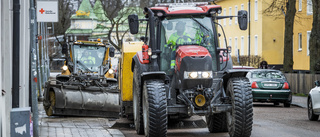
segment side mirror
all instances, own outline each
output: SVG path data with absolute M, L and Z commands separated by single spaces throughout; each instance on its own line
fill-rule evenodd
M 63 54 L 67 55 L 68 53 L 68 46 L 65 42 L 62 46 L 62 54 Z
M 109 55 L 110 57 L 114 57 L 115 53 L 115 49 L 112 47 L 110 47 L 109 50 Z
M 138 15 L 134 14 L 128 16 L 128 20 L 130 32 L 132 34 L 137 34 L 139 29 Z
M 239 26 L 241 30 L 246 30 L 247 28 L 248 21 L 247 17 L 248 19 L 247 13 L 248 15 L 247 11 L 243 10 L 239 10 L 241 11 L 238 11 L 238 20 Z
M 318 79 L 317 81 L 316 79 L 315 84 L 317 87 L 320 86 L 320 83 Z

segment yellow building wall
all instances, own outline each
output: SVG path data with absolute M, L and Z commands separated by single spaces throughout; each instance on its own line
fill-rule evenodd
M 272 0 L 257 0 L 258 10 L 258 16 L 256 20 L 255 9 L 256 11 L 255 4 L 255 0 L 251 0 L 250 7 L 251 7 L 250 16 L 250 24 L 251 28 L 250 33 L 251 31 L 250 38 L 250 55 L 256 55 L 260 56 L 270 64 L 283 64 L 283 46 L 284 40 L 283 42 L 284 21 L 282 18 L 278 19 L 275 17 L 265 16 L 262 11 L 268 7 Z M 239 49 L 241 55 L 248 55 L 248 39 L 249 41 L 248 34 L 249 30 L 243 31 L 239 29 L 238 23 L 235 23 L 236 18 L 232 18 L 232 25 L 229 25 L 229 19 L 225 19 L 226 21 L 226 25 L 224 25 L 224 21 L 222 19 L 220 22 L 224 29 L 226 33 L 227 43 L 228 41 L 228 46 L 232 46 L 232 56 L 235 56 L 235 49 Z M 236 15 L 235 6 L 237 6 L 240 11 L 243 4 L 244 10 L 248 11 L 248 0 L 221 0 L 215 3 L 222 6 L 222 16 L 226 15 L 230 15 L 229 8 L 232 7 L 232 15 Z M 220 42 L 220 46 L 224 44 L 224 42 Z M 242 36 L 244 41 L 242 46 Z M 224 39 L 221 35 L 220 40 Z M 230 42 L 230 37 L 232 39 L 230 44 L 229 40 Z M 255 41 L 257 37 L 257 42 Z M 223 12 L 226 11 L 226 14 Z M 235 40 L 237 37 L 237 41 Z
M 299 9 L 299 1 L 297 0 L 296 7 L 297 10 L 295 18 L 293 36 L 293 59 L 294 63 L 293 68 L 295 70 L 310 70 L 310 57 L 311 56 L 307 55 L 308 48 L 307 43 L 308 43 L 307 38 L 307 31 L 310 31 L 311 34 L 312 25 L 313 17 L 312 13 L 311 15 L 307 14 L 307 0 L 302 0 L 302 7 L 300 12 Z M 303 48 L 299 49 L 299 33 L 301 33 L 302 39 L 301 43 Z
M 284 52 L 284 26 L 285 24 L 284 19 L 284 15 L 282 14 L 279 16 L 268 16 L 265 14 L 263 14 L 263 11 L 269 7 L 272 0 L 267 0 L 269 1 L 263 0 L 259 0 L 259 4 L 262 5 L 262 10 L 261 10 L 259 15 L 262 15 L 262 23 L 260 27 L 262 28 L 262 44 L 261 42 L 262 50 L 262 58 L 268 62 L 268 64 L 283 64 Z

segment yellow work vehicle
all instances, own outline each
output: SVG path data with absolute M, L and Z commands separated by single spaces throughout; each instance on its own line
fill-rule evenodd
M 63 54 L 68 55 L 63 66 L 61 75 L 57 75 L 55 80 L 49 80 L 46 84 L 44 92 L 44 101 L 43 103 L 47 116 L 55 115 L 91 116 L 110 117 L 118 118 L 119 114 L 119 96 L 117 80 L 114 77 L 114 71 L 111 67 L 111 61 L 110 57 L 114 57 L 114 49 L 107 45 L 101 42 L 83 41 L 76 41 L 69 45 L 69 52 Z
M 133 115 L 132 102 L 133 101 L 132 86 L 133 73 L 131 69 L 132 65 L 132 59 L 135 54 L 139 51 L 141 51 L 142 46 L 144 42 L 125 42 L 122 47 L 121 57 L 119 60 L 118 68 L 119 70 L 119 75 L 118 80 L 120 92 L 120 98 L 121 112 L 120 114 L 124 117 L 126 117 L 130 119 L 133 119 Z

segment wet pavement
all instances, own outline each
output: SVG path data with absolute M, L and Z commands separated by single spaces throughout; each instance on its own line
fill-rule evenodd
M 42 105 L 41 101 L 38 106 L 39 110 L 39 133 L 40 137 L 124 137 L 124 136 L 120 130 L 116 129 L 111 129 L 112 126 L 116 123 L 115 119 L 100 118 L 94 117 L 71 117 L 53 116 L 49 117 L 46 115 Z

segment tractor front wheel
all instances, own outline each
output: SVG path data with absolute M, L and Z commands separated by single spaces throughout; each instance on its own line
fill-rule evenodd
M 228 130 L 226 118 L 226 114 L 224 111 L 223 113 L 215 114 L 207 116 L 206 115 L 206 120 L 208 128 L 208 129 L 210 132 L 211 133 L 227 132 Z
M 227 112 L 227 117 L 228 129 L 230 137 L 248 137 L 251 135 L 253 120 L 253 106 L 252 102 L 253 102 L 252 92 L 249 81 L 247 78 L 243 77 L 235 77 L 237 78 L 233 78 L 229 79 L 227 87 L 227 93 L 231 98 L 232 108 L 231 112 Z
M 144 132 L 147 137 L 163 137 L 167 136 L 168 113 L 167 110 L 167 100 L 166 96 L 165 85 L 163 80 L 148 80 L 144 82 L 143 89 L 143 112 L 144 128 Z

